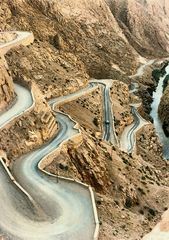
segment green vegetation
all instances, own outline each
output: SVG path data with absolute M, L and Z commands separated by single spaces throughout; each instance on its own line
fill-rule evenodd
M 169 63 L 167 60 L 164 64 L 164 65 L 161 69 L 161 73 L 163 77 L 166 73 L 166 70 L 165 70 Z
M 156 69 L 152 71 L 152 75 L 153 79 L 155 79 L 156 82 L 158 82 L 160 77 L 162 77 L 166 74 L 166 70 L 165 69 L 169 63 L 167 60 L 162 67 L 160 68 L 162 69 Z
M 164 80 L 163 83 L 163 93 L 166 88 L 168 84 L 169 76 L 169 75 L 167 75 Z
M 153 80 L 154 78 L 156 82 L 158 82 L 160 77 L 161 77 L 161 71 L 158 69 L 156 69 L 152 71 L 152 74 Z

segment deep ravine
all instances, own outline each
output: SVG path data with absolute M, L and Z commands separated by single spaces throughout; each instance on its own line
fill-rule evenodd
M 167 74 L 168 76 L 169 72 L 169 64 L 166 68 L 166 74 L 162 77 L 161 77 L 159 81 L 156 89 L 153 93 L 153 101 L 151 105 L 151 110 L 150 114 L 153 119 L 154 126 L 157 134 L 159 137 L 160 141 L 163 146 L 163 156 L 165 159 L 169 159 L 169 138 L 166 137 L 163 130 L 161 121 L 158 114 L 158 109 L 162 95 L 163 95 L 163 82 Z

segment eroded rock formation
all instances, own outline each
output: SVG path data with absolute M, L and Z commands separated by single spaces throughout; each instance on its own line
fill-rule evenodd
M 1 57 L 0 60 L 0 111 L 2 111 L 6 109 L 14 100 L 15 96 L 14 91 L 14 85 L 8 69 L 7 70 L 7 66 Z
M 36 107 L 1 130 L 0 135 L 0 146 L 11 160 L 39 146 L 53 136 L 57 127 L 54 116 L 45 99 L 68 94 L 85 86 L 90 78 L 109 78 L 122 81 L 128 84 L 134 80 L 128 77 L 136 72 L 139 60 L 137 51 L 144 56 L 160 57 L 166 55 L 168 50 L 168 36 L 166 32 L 168 15 L 168 1 L 152 1 L 130 0 L 116 1 L 92 0 L 84 1 L 68 0 L 64 1 L 30 0 L 15 1 L 5 0 L 1 3 L 0 14 L 0 26 L 2 30 L 9 30 L 20 29 L 33 32 L 35 36 L 35 42 L 27 47 L 19 47 L 10 51 L 6 57 L 14 80 L 28 83 L 35 94 L 36 102 Z M 164 188 L 168 189 L 168 164 L 163 161 L 160 144 L 151 124 L 140 131 L 137 138 L 138 144 L 137 155 L 131 156 L 102 141 L 102 98 L 101 91 L 99 90 L 76 101 L 65 104 L 61 109 L 72 116 L 80 125 L 82 132 L 82 146 L 75 146 L 70 142 L 61 150 L 61 154 L 53 160 L 51 164 L 45 169 L 57 174 L 57 170 L 62 175 L 73 177 L 90 184 L 95 188 L 100 221 L 100 240 L 134 240 L 142 237 L 159 218 L 164 209 L 168 207 L 168 192 Z M 129 105 L 131 100 L 138 100 L 129 95 L 127 85 L 117 81 L 112 90 L 112 99 L 115 103 L 116 132 L 120 135 L 126 125 L 130 124 L 133 120 Z M 146 92 L 152 85 L 150 69 L 148 75 L 133 79 L 140 84 L 143 101 L 147 99 Z M 8 86 L 11 81 L 7 81 L 0 107 L 8 107 L 14 96 L 13 86 Z M 11 79 L 2 63 L 2 79 Z M 167 113 L 167 104 L 160 108 Z
M 160 104 L 158 110 L 159 114 L 162 124 L 164 131 L 167 137 L 169 136 L 169 85 L 168 85 L 165 90 L 160 102 Z
M 131 45 L 139 52 L 143 55 L 150 55 L 155 56 L 162 55 L 166 55 L 169 49 L 168 45 L 169 43 L 168 32 L 169 2 L 164 0 L 160 1 L 154 0 L 121 0 L 122 1 L 114 0 L 108 0 L 108 3 L 117 21 L 124 31 L 124 33 Z

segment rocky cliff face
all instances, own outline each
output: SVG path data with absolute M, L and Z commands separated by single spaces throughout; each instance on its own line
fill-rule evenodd
M 57 132 L 57 127 L 56 118 L 50 108 L 36 84 L 30 82 L 24 81 L 24 77 L 22 74 L 21 79 L 17 79 L 13 72 L 13 77 L 23 85 L 27 87 L 33 94 L 35 101 L 35 105 L 32 104 L 32 107 L 22 115 L 19 116 L 3 127 L 0 132 L 0 150 L 3 150 L 6 154 L 10 162 L 16 158 L 40 146 L 45 142 L 52 138 Z
M 169 37 L 168 32 L 169 28 L 168 24 L 169 12 L 169 2 L 164 0 L 160 1 L 154 0 L 147 1 L 141 0 L 123 0 L 119 1 L 115 0 L 108 0 L 108 3 L 114 15 L 130 43 L 137 51 L 143 55 L 149 55 L 156 56 L 165 55 L 169 50 L 168 43 L 169 45 Z
M 1 21 L 1 29 L 11 30 L 15 29 L 30 30 L 35 34 L 36 41 L 31 51 L 36 52 L 36 58 L 43 57 L 46 61 L 51 62 L 51 54 L 55 55 L 54 60 L 58 66 L 63 68 L 68 73 L 77 68 L 77 62 L 81 64 L 90 77 L 120 79 L 123 74 L 129 74 L 134 71 L 137 64 L 137 59 L 138 55 L 134 49 L 135 48 L 140 54 L 158 56 L 165 55 L 168 50 L 168 37 L 167 30 L 168 28 L 167 21 L 169 13 L 169 4 L 165 1 L 141 1 L 125 0 L 121 1 L 111 0 L 98 0 L 78 1 L 78 6 L 76 1 L 57 1 L 39 0 L 33 1 L 29 0 L 17 1 L 11 1 L 7 0 L 2 3 L 0 15 Z M 77 86 L 84 84 L 83 80 L 73 73 Z M 54 80 L 55 84 L 59 78 L 65 79 L 59 68 L 56 74 L 58 77 Z M 39 75 L 43 75 L 41 70 L 39 65 Z M 43 53 L 43 49 L 46 49 L 46 53 Z M 40 82 L 44 82 L 42 77 Z M 72 79 L 72 76 L 67 77 Z
M 159 114 L 162 124 L 164 131 L 167 137 L 168 135 L 169 137 L 169 85 L 168 85 L 165 90 L 160 102 L 159 108 L 158 110 Z
M 40 145 L 45 141 L 52 137 L 57 127 L 54 116 L 45 99 L 50 99 L 51 97 L 65 95 L 85 86 L 90 78 L 109 78 L 129 83 L 133 80 L 127 76 L 136 72 L 139 56 L 138 52 L 145 56 L 157 56 L 165 55 L 168 50 L 167 20 L 169 14 L 167 1 L 115 0 L 67 0 L 63 1 L 33 0 L 5 0 L 1 3 L 0 14 L 0 29 L 5 30 L 20 30 L 33 31 L 36 41 L 30 46 L 16 48 L 10 51 L 6 57 L 14 80 L 27 81 L 33 83 L 37 103 L 34 109 L 26 115 L 19 118 L 0 132 L 0 146 L 12 160 L 26 152 Z M 82 145 L 77 147 L 72 146 L 70 142 L 61 150 L 61 154 L 46 169 L 55 173 L 59 169 L 59 174 L 77 178 L 92 185 L 95 189 L 100 221 L 100 240 L 133 240 L 140 239 L 145 232 L 157 221 L 164 208 L 169 206 L 167 202 L 168 195 L 161 186 L 168 186 L 167 164 L 163 162 L 160 145 L 154 133 L 153 127 L 146 127 L 141 130 L 137 138 L 139 145 L 137 152 L 138 156 L 130 156 L 116 148 L 102 141 L 102 100 L 101 89 L 65 105 L 61 109 L 72 116 L 80 125 L 82 131 L 83 141 Z M 116 80 L 111 91 L 111 96 L 114 103 L 115 122 L 116 132 L 120 136 L 125 126 L 130 124 L 133 120 L 129 105 L 135 98 L 129 95 L 128 86 Z M 151 86 L 152 82 L 146 80 L 151 78 L 149 73 L 145 80 L 145 76 L 134 79 L 142 85 L 146 91 L 147 85 Z M 14 95 L 11 85 L 9 102 L 0 99 L 0 106 L 8 105 Z M 2 65 L 2 78 L 8 74 Z M 7 41 L 6 37 L 0 41 Z M 2 96 L 6 98 L 7 92 Z
M 113 81 L 113 83 L 111 89 L 111 94 L 113 106 L 114 119 L 115 121 L 116 134 L 120 137 L 125 127 L 129 125 L 133 122 L 133 118 L 129 104 L 132 103 L 131 98 L 128 87 L 128 85 L 120 81 Z
M 0 111 L 2 111 L 10 105 L 13 101 L 15 97 L 14 91 L 14 87 L 13 82 L 6 65 L 5 66 L 5 62 L 0 57 Z
M 86 69 L 86 71 L 90 77 L 99 78 L 115 78 L 118 76 L 118 72 L 130 73 L 134 69 L 137 64 L 135 51 L 130 45 L 106 3 L 104 0 L 90 1 L 78 1 L 78 6 L 76 1 L 51 1 L 40 1 L 7 1 L 3 2 L 1 17 L 3 23 L 1 26 L 2 29 L 16 29 L 29 30 L 33 31 L 36 39 L 35 44 L 33 44 L 36 53 L 36 57 L 40 57 L 42 48 L 48 49 L 45 55 L 46 62 L 51 61 L 50 56 L 52 53 L 59 58 L 64 58 L 59 60 L 58 66 L 62 66 L 69 73 L 69 68 L 73 63 L 82 62 Z M 63 82 L 64 74 L 61 75 Z M 74 57 L 74 61 L 70 56 L 70 55 Z M 60 70 L 57 74 L 60 76 Z M 76 77 L 74 77 L 74 81 L 76 81 Z M 53 81 L 57 82 L 57 79 Z

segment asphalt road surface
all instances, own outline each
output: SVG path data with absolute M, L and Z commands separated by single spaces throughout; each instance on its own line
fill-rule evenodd
M 57 120 L 59 124 L 59 131 L 55 138 L 45 145 L 38 149 L 20 158 L 15 160 L 11 172 L 15 179 L 24 190 L 25 192 L 29 194 L 30 198 L 23 192 L 20 189 L 9 176 L 2 163 L 0 165 L 0 190 L 1 194 L 0 203 L 1 208 L 0 213 L 0 237 L 11 240 L 84 240 L 97 239 L 96 229 L 97 221 L 96 207 L 88 187 L 74 181 L 54 176 L 47 174 L 39 169 L 38 165 L 43 158 L 59 147 L 63 143 L 79 133 L 79 130 L 75 128 L 75 123 L 67 116 L 61 113 L 57 113 Z M 17 96 L 17 102 L 10 109 L 0 116 L 0 128 L 28 109 L 34 104 L 32 94 L 26 89 L 18 85 L 15 85 Z M 31 36 L 27 33 L 18 32 L 18 41 L 21 43 Z M 17 38 L 9 42 L 10 47 L 17 45 Z M 8 47 L 6 42 L 4 47 Z M 0 48 L 4 48 L 1 43 Z

